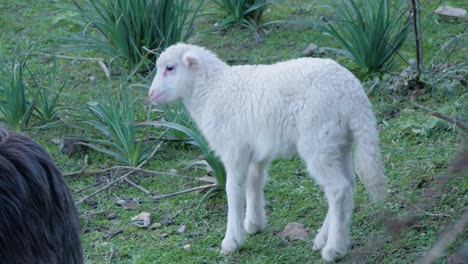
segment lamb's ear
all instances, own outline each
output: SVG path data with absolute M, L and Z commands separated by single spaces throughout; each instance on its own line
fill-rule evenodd
M 201 61 L 199 56 L 196 53 L 189 51 L 183 55 L 182 60 L 185 66 L 190 67 L 188 68 L 194 67 L 200 65 Z

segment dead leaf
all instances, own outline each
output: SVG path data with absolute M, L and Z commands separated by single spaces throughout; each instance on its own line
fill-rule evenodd
M 283 231 L 279 233 L 280 236 L 288 240 L 289 241 L 293 241 L 297 240 L 304 241 L 308 239 L 309 237 L 310 230 L 302 224 L 297 222 L 293 222 L 286 225 L 286 226 Z

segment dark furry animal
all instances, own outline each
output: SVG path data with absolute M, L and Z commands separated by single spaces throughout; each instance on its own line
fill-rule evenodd
M 46 264 L 65 263 L 70 264 L 83 263 L 83 259 L 80 238 L 80 226 L 78 213 L 69 190 L 60 172 L 44 149 L 32 140 L 25 136 L 17 134 L 10 134 L 0 127 L 0 263 L 17 264 L 42 263 Z

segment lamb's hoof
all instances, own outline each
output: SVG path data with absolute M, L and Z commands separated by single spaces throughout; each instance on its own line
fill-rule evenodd
M 238 250 L 242 244 L 242 241 L 236 241 L 235 239 L 229 238 L 224 238 L 221 245 L 221 253 L 225 255 L 231 254 L 232 253 Z
M 338 249 L 325 246 L 322 250 L 322 257 L 325 262 L 333 262 L 341 258 L 346 255 L 347 251 L 346 249 Z
M 314 241 L 313 248 L 314 251 L 318 251 L 322 250 L 325 246 L 327 241 L 327 236 L 324 234 L 320 233 L 315 237 Z
M 249 220 L 245 220 L 244 223 L 244 228 L 248 234 L 254 234 L 259 233 L 264 229 L 266 225 L 265 220 L 256 222 Z

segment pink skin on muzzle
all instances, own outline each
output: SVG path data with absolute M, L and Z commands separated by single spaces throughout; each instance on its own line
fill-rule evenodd
M 150 91 L 148 95 L 151 101 L 156 104 L 160 103 L 161 96 L 165 93 L 163 92 L 157 93 L 155 92 L 157 91 L 154 90 Z

